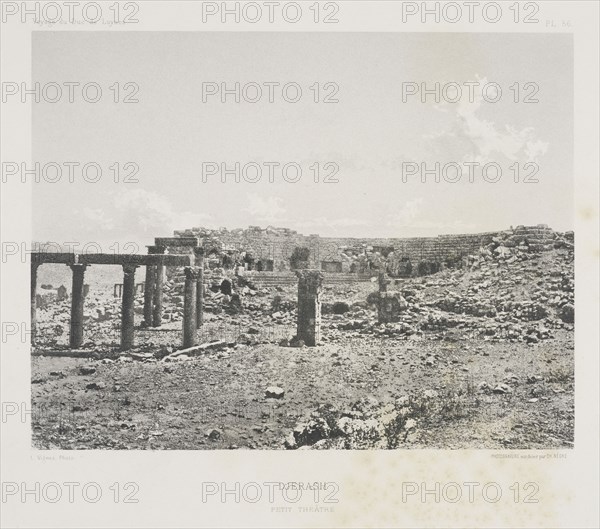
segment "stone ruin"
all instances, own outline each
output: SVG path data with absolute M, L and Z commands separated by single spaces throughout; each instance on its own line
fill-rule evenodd
M 175 238 L 195 238 L 205 250 L 209 268 L 221 268 L 246 272 L 293 272 L 297 269 L 314 269 L 330 274 L 352 274 L 374 276 L 381 270 L 393 277 L 406 277 L 427 275 L 438 272 L 446 267 L 461 266 L 463 259 L 500 238 L 516 246 L 525 244 L 535 251 L 542 251 L 553 245 L 558 237 L 572 240 L 572 231 L 560 235 L 543 223 L 536 226 L 518 226 L 509 230 L 471 234 L 455 234 L 430 237 L 390 238 L 343 238 L 321 237 L 317 234 L 303 235 L 286 228 L 250 226 L 246 229 L 211 229 L 200 227 L 174 231 Z
M 392 323 L 400 321 L 401 313 L 408 308 L 408 304 L 399 291 L 393 290 L 388 290 L 388 286 L 391 281 L 386 277 L 385 273 L 381 271 L 378 276 L 378 291 L 370 295 L 370 299 L 376 304 L 379 323 Z
M 297 270 L 298 284 L 297 332 L 296 337 L 298 341 L 302 340 L 306 346 L 315 346 L 319 344 L 320 340 L 321 310 L 321 297 L 323 279 L 323 275 L 319 270 Z
M 153 316 L 152 323 L 161 321 L 162 301 L 162 274 L 165 266 L 184 266 L 192 269 L 195 263 L 195 255 L 168 255 L 150 254 L 146 255 L 118 254 L 84 254 L 32 252 L 31 257 L 31 280 L 30 284 L 31 322 L 31 340 L 34 345 L 36 341 L 36 313 L 40 299 L 37 293 L 37 273 L 39 266 L 46 264 L 61 264 L 69 266 L 72 271 L 71 303 L 69 345 L 71 349 L 81 348 L 83 341 L 84 306 L 89 287 L 84 282 L 85 270 L 92 265 L 121 265 L 123 270 L 121 325 L 121 350 L 131 349 L 134 344 L 134 306 L 136 286 L 135 281 L 135 271 L 140 266 L 145 266 L 146 272 L 144 316 Z M 194 320 L 190 321 L 191 315 L 184 319 L 183 326 L 184 344 L 190 342 L 190 328 L 196 328 L 195 308 L 193 314 Z M 197 304 L 196 296 L 186 297 L 186 308 L 190 303 Z M 190 312 L 188 307 L 186 315 Z
M 57 288 L 55 288 L 51 285 L 40 285 L 44 293 L 36 294 L 36 302 L 37 306 L 42 308 L 47 306 L 51 303 L 58 302 L 68 299 L 69 295 L 67 290 L 65 286 L 61 285 Z M 89 285 L 84 285 L 84 294 L 85 292 L 85 287 Z
M 70 348 L 79 348 L 83 339 L 83 306 L 89 287 L 83 283 L 86 266 L 101 264 L 120 264 L 123 268 L 123 283 L 115 285 L 115 295 L 122 298 L 121 327 L 121 350 L 127 350 L 134 346 L 134 301 L 136 290 L 144 293 L 143 327 L 161 327 L 164 315 L 163 299 L 166 277 L 174 285 L 170 294 L 181 304 L 182 314 L 183 347 L 188 348 L 197 345 L 197 331 L 203 323 L 206 261 L 204 248 L 196 237 L 155 238 L 155 245 L 149 246 L 147 255 L 127 255 L 99 254 L 85 255 L 32 253 L 32 300 L 32 343 L 35 343 L 35 309 L 44 302 L 36 292 L 36 269 L 43 263 L 65 263 L 74 271 L 71 302 Z M 478 252 L 462 257 L 461 266 L 473 266 L 473 260 L 484 259 L 486 255 L 497 255 L 504 259 L 510 259 L 519 252 L 539 252 L 562 247 L 573 248 L 573 233 L 558 234 L 543 224 L 535 227 L 519 227 L 476 239 L 471 236 L 448 236 L 460 241 L 461 237 L 470 237 L 468 245 L 474 240 L 487 243 L 478 246 Z M 324 273 L 340 272 L 340 267 L 331 265 L 331 261 L 323 261 L 328 265 L 320 268 L 312 268 L 314 261 L 309 252 L 304 252 L 301 269 L 295 271 L 298 284 L 297 315 L 297 333 L 291 345 L 317 346 L 321 339 L 321 297 Z M 376 306 L 379 323 L 398 323 L 409 305 L 400 292 L 387 287 L 396 280 L 389 279 L 390 259 L 398 250 L 392 247 L 379 251 L 378 290 L 369 296 Z M 219 268 L 212 267 L 210 289 L 216 287 L 232 314 L 243 310 L 240 297 L 236 291 L 245 281 L 238 257 L 248 256 L 248 252 L 221 248 L 220 252 L 212 248 L 211 259 L 222 265 L 226 256 L 232 266 L 234 276 Z M 145 265 L 145 283 L 135 283 L 135 269 Z M 62 300 L 67 295 L 65 286 L 61 286 L 55 294 Z M 273 274 L 266 270 L 260 274 Z M 221 270 L 221 275 L 212 273 Z

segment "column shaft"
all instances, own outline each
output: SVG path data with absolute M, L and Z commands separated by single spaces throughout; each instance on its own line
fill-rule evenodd
M 146 327 L 152 326 L 153 320 L 153 306 L 154 286 L 156 269 L 154 265 L 147 265 L 145 271 L 144 303 L 144 320 Z
M 198 277 L 196 293 L 196 327 L 198 328 L 203 325 L 203 305 L 204 289 L 203 270 L 199 268 L 198 273 Z
M 83 290 L 84 282 L 85 264 L 70 264 L 73 273 L 72 278 L 71 309 L 70 334 L 70 348 L 76 348 L 81 347 L 83 340 L 84 299 Z
M 203 309 L 204 287 L 204 267 L 203 248 L 195 248 L 195 263 L 197 270 L 198 278 L 196 288 L 196 327 L 199 328 L 203 325 Z
M 127 350 L 132 348 L 134 344 L 134 311 L 135 289 L 135 265 L 123 265 L 124 276 L 123 283 L 122 299 L 121 322 L 121 350 Z
M 184 297 L 183 333 L 183 348 L 191 347 L 197 344 L 196 329 L 196 286 L 198 278 L 198 274 L 193 267 L 184 267 L 185 276 Z
M 298 295 L 297 338 L 304 341 L 305 345 L 310 346 L 316 346 L 320 341 L 321 302 L 320 297 L 323 275 L 319 270 L 298 270 L 296 273 L 299 280 L 298 285 Z
M 155 287 L 154 294 L 153 321 L 153 327 L 160 327 L 162 323 L 162 303 L 163 293 L 164 271 L 164 267 L 161 261 L 156 267 Z

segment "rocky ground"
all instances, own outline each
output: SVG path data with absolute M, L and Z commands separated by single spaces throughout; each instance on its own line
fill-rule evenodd
M 573 446 L 574 408 L 574 318 L 573 247 L 562 239 L 550 248 L 536 249 L 499 240 L 470 258 L 463 269 L 446 269 L 430 276 L 394 280 L 386 288 L 398 292 L 403 304 L 399 322 L 377 324 L 376 299 L 377 283 L 325 284 L 323 299 L 322 345 L 312 349 L 290 340 L 295 332 L 295 285 L 264 288 L 234 280 L 233 296 L 220 292 L 222 271 L 214 271 L 207 276 L 206 321 L 198 336 L 203 347 L 181 354 L 181 315 L 180 280 L 175 275 L 168 281 L 164 325 L 159 329 L 136 328 L 136 348 L 125 354 L 118 353 L 120 301 L 92 288 L 86 299 L 85 343 L 77 358 L 57 355 L 67 354 L 69 301 L 49 302 L 38 313 L 40 339 L 32 359 L 33 441 L 38 448 L 190 449 L 465 448 L 556 448 Z M 137 301 L 137 321 L 141 324 L 142 295 Z

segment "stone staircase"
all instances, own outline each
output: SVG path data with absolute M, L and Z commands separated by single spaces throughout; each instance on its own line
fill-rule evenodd
M 243 277 L 260 287 L 273 287 L 287 285 L 294 285 L 299 281 L 294 272 L 245 272 Z M 363 274 L 337 273 L 323 273 L 324 277 L 324 284 L 339 283 L 346 284 L 356 282 L 365 282 L 371 280 L 371 276 Z

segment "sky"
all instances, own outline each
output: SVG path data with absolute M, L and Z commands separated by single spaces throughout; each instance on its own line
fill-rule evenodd
M 96 82 L 104 89 L 99 103 L 84 102 L 78 87 L 72 104 L 64 93 L 60 101 L 33 105 L 33 156 L 39 163 L 94 162 L 103 169 L 101 180 L 90 184 L 76 170 L 74 183 L 68 181 L 66 167 L 59 182 L 41 182 L 33 188 L 33 239 L 40 241 L 139 241 L 149 245 L 154 237 L 171 235 L 174 230 L 197 226 L 234 228 L 271 225 L 334 237 L 404 237 L 503 230 L 512 225 L 545 223 L 558 230 L 573 229 L 573 39 L 567 34 L 177 32 L 45 32 L 33 33 L 33 83 Z M 452 163 L 464 170 L 459 182 L 420 180 L 419 175 L 402 178 L 408 164 L 436 164 Z M 257 165 L 263 170 L 260 182 L 235 181 L 231 175 L 224 184 L 219 173 L 203 177 L 203 163 L 247 166 L 251 178 Z M 253 82 L 263 88 L 262 98 L 256 103 L 203 95 L 203 87 L 221 85 L 248 87 L 248 98 L 254 97 Z M 424 104 L 418 95 L 403 97 L 405 83 L 462 87 L 461 97 L 450 87 L 437 103 L 431 94 Z M 503 172 L 498 182 L 486 182 L 478 168 L 469 183 L 466 163 L 497 163 Z M 115 181 L 109 168 L 118 161 L 122 181 L 128 161 L 140 167 L 132 182 Z M 284 180 L 280 167 L 291 162 L 299 164 L 303 175 L 294 183 Z M 303 90 L 296 104 L 285 100 L 280 86 L 296 82 Z M 117 82 L 120 99 L 131 92 L 126 83 L 137 85 L 136 103 L 113 102 Z M 271 103 L 265 82 L 278 83 Z M 331 183 L 322 181 L 333 166 L 339 168 Z M 521 181 L 536 166 L 535 184 Z M 278 163 L 269 183 L 266 163 Z M 314 163 L 320 168 L 319 182 L 314 182 Z M 519 183 L 509 167 L 519 167 Z M 286 92 L 288 99 L 296 97 L 293 88 Z M 475 83 L 472 95 L 464 83 Z M 338 102 L 322 102 L 326 95 Z

